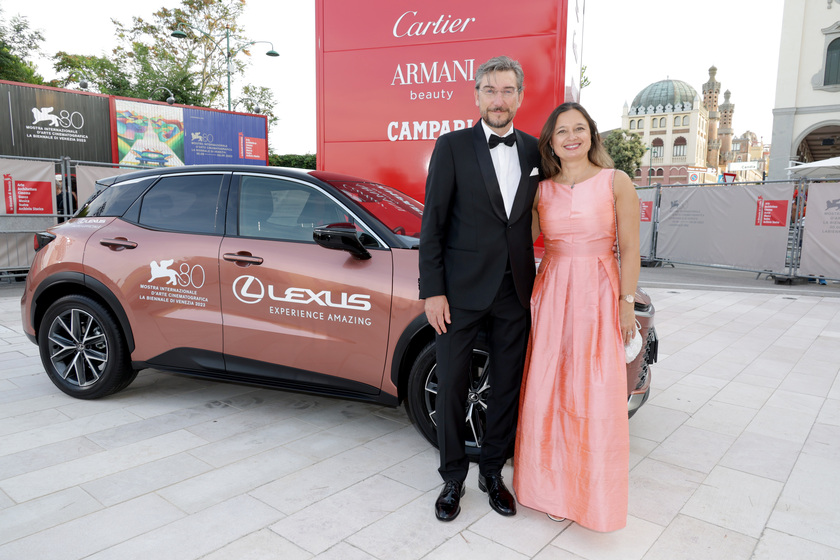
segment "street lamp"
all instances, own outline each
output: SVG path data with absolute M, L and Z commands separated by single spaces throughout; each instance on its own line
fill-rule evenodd
M 85 90 L 89 87 L 89 82 L 85 75 L 78 71 L 71 71 L 68 77 L 68 83 L 72 79 L 75 74 L 80 78 L 78 82 L 80 88 Z
M 255 114 L 261 114 L 262 110 L 260 106 L 258 101 L 252 98 L 240 98 L 234 106 L 234 110 L 239 104 L 239 102 L 243 102 L 249 101 L 253 104 L 252 107 L 252 112 Z
M 271 49 L 265 53 L 271 57 L 280 57 L 279 53 L 273 49 L 273 43 L 266 41 L 254 41 L 243 44 L 233 51 L 230 48 L 230 38 L 229 27 L 225 26 L 225 36 L 226 48 L 225 53 L 227 77 L 227 90 L 228 110 L 232 110 L 231 89 L 231 59 L 243 49 L 248 46 L 259 43 L 267 43 L 271 45 Z M 189 28 L 206 36 L 214 42 L 214 45 L 218 46 L 213 36 L 202 30 L 185 23 L 179 23 L 176 28 L 171 34 L 172 37 L 183 39 L 188 37 L 187 33 L 180 28 Z
M 152 92 L 152 96 L 153 94 L 160 90 L 164 90 L 169 93 L 169 97 L 166 99 L 166 103 L 170 105 L 173 105 L 176 101 L 173 94 L 172 93 L 168 88 L 161 86 L 157 88 Z

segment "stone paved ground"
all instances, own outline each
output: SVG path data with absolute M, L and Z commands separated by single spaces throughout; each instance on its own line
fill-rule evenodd
M 840 557 L 840 298 L 805 295 L 652 288 L 661 343 L 659 363 L 653 368 L 653 396 L 631 421 L 631 488 L 627 528 L 610 534 L 596 534 L 570 522 L 554 523 L 540 513 L 521 507 L 518 516 L 506 519 L 491 511 L 471 470 L 461 515 L 451 524 L 435 521 L 432 507 L 440 488 L 435 451 L 411 426 L 404 411 L 361 403 L 197 380 L 145 369 L 125 392 L 100 401 L 77 401 L 56 390 L 42 369 L 36 347 L 22 335 L 19 313 L 20 285 L 0 285 L 0 559 L 234 560 L 474 558 L 701 560 L 834 560 Z

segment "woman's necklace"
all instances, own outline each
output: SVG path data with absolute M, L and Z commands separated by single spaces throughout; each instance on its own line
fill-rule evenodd
M 570 187 L 572 189 L 574 189 L 575 186 L 577 181 L 576 179 L 572 179 L 572 181 Z M 585 172 L 580 175 L 586 175 L 586 173 L 588 173 L 592 166 L 591 166 L 587 168 Z M 584 181 L 589 180 L 587 179 L 592 177 L 588 177 L 588 178 L 582 180 Z

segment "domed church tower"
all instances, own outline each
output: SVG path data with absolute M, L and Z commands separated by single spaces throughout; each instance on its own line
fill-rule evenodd
M 670 184 L 689 183 L 689 167 L 706 168 L 708 121 L 708 110 L 703 106 L 695 89 L 685 81 L 666 79 L 649 85 L 636 95 L 629 107 L 625 104 L 622 117 L 622 128 L 639 134 L 649 150 L 643 158 L 640 168 L 632 178 L 637 185 L 644 186 L 655 183 Z
M 733 171 L 743 180 L 761 180 L 764 169 L 764 145 L 753 136 L 735 137 L 733 123 L 735 104 L 730 101 L 731 92 L 725 90 L 723 102 L 719 101 L 721 83 L 716 80 L 717 67 L 710 66 L 708 81 L 702 85 L 702 100 L 693 87 L 686 82 L 668 79 L 650 84 L 637 94 L 630 105 L 624 104 L 622 115 L 622 129 L 639 134 L 643 142 L 649 149 L 632 179 L 638 187 L 656 184 L 680 184 L 717 182 L 721 173 L 728 171 L 730 163 L 759 161 L 760 167 L 742 167 Z

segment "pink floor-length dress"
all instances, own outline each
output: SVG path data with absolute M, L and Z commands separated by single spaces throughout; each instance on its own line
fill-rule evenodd
M 574 521 L 589 529 L 605 532 L 625 527 L 628 503 L 629 447 L 625 361 L 618 320 L 619 272 L 613 249 L 616 232 L 612 182 L 615 171 L 603 168 L 597 175 L 572 187 L 547 180 L 539 184 L 539 214 L 546 250 L 537 276 L 531 300 L 532 324 L 522 388 L 514 463 L 513 485 L 519 502 L 525 506 Z

